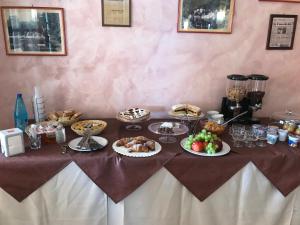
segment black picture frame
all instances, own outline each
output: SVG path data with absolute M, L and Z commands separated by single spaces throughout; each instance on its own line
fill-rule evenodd
M 123 27 L 131 27 L 131 0 L 101 0 L 102 21 L 102 26 Z
M 268 50 L 292 50 L 294 45 L 294 41 L 297 23 L 298 16 L 296 15 L 273 14 L 272 15 L 271 13 L 270 17 L 268 33 L 266 48 Z

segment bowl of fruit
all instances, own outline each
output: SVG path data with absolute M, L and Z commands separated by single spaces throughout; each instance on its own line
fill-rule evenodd
M 190 135 L 182 140 L 181 143 L 182 148 L 187 151 L 193 154 L 204 156 L 221 156 L 227 154 L 230 150 L 230 146 L 226 143 L 221 140 L 217 135 L 205 129 L 194 135 Z

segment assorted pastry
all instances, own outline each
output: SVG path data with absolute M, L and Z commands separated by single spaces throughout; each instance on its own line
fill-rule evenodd
M 212 155 L 222 150 L 223 146 L 221 139 L 215 134 L 214 134 L 210 132 L 205 129 L 202 130 L 202 131 L 197 134 L 189 136 L 184 144 L 184 148 L 197 152 L 201 152 L 206 153 L 210 155 Z
M 121 112 L 118 113 L 117 118 L 125 122 L 130 122 L 138 120 L 140 121 L 148 119 L 150 116 L 150 111 L 145 109 L 139 108 L 131 108 L 125 111 Z
M 75 122 L 78 121 L 82 114 L 83 113 L 77 112 L 74 110 L 70 109 L 70 110 L 61 111 L 53 112 L 48 114 L 48 119 L 51 121 L 56 121 L 66 126 L 70 125 Z
M 117 141 L 116 144 L 117 147 L 123 147 L 127 148 L 129 152 L 147 152 L 154 151 L 155 149 L 155 141 L 147 138 L 143 136 L 136 136 L 138 137 L 133 137 L 123 138 Z
M 177 105 L 173 105 L 170 114 L 174 116 L 186 116 L 197 117 L 201 115 L 201 109 L 197 106 L 189 104 L 175 104 Z

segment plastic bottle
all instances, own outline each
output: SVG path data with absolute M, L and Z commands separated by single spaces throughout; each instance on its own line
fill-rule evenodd
M 16 127 L 24 131 L 28 123 L 28 115 L 25 104 L 24 103 L 22 96 L 23 95 L 19 93 L 18 92 L 15 106 L 14 117 L 15 127 Z
M 41 94 L 39 87 L 34 87 L 33 105 L 34 116 L 36 123 L 41 122 L 45 120 L 45 111 L 44 100 Z

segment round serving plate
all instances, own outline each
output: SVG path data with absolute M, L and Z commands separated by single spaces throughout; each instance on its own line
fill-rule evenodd
M 81 149 L 77 147 L 79 143 L 83 137 L 80 137 L 76 138 L 72 140 L 68 143 L 68 145 L 72 150 L 76 151 L 85 152 L 90 152 L 95 151 L 97 150 L 87 149 Z M 108 144 L 108 140 L 105 138 L 97 136 L 92 136 L 93 139 L 104 147 Z
M 116 117 L 116 119 L 124 123 L 127 123 L 126 127 L 125 125 L 126 130 L 133 131 L 140 131 L 142 128 L 142 126 L 138 124 L 141 123 L 148 121 L 150 118 L 150 114 L 149 114 L 146 116 L 142 117 L 138 119 L 136 119 L 128 120 L 122 117 L 120 117 L 119 112 Z
M 119 140 L 118 140 L 113 143 L 112 147 L 114 150 L 116 152 L 122 155 L 124 155 L 130 157 L 149 157 L 158 154 L 162 149 L 161 145 L 157 142 L 155 142 L 155 149 L 154 151 L 144 152 L 129 152 L 129 149 L 123 146 L 118 147 L 116 144 Z
M 208 154 L 204 152 L 196 152 L 190 149 L 185 148 L 184 145 L 188 138 L 185 138 L 181 140 L 180 144 L 182 148 L 186 151 L 191 153 L 195 155 L 207 157 L 216 157 L 225 155 L 229 153 L 231 148 L 230 147 L 226 142 L 222 141 L 222 143 L 223 147 L 221 151 L 214 154 Z
M 163 143 L 174 143 L 178 140 L 174 136 L 182 135 L 188 132 L 189 130 L 189 128 L 185 125 L 181 123 L 177 122 L 167 122 L 173 124 L 173 133 L 168 133 L 160 132 L 159 129 L 164 122 L 157 122 L 149 125 L 148 128 L 150 131 L 156 134 L 162 135 L 164 136 L 159 137 L 159 141 Z

